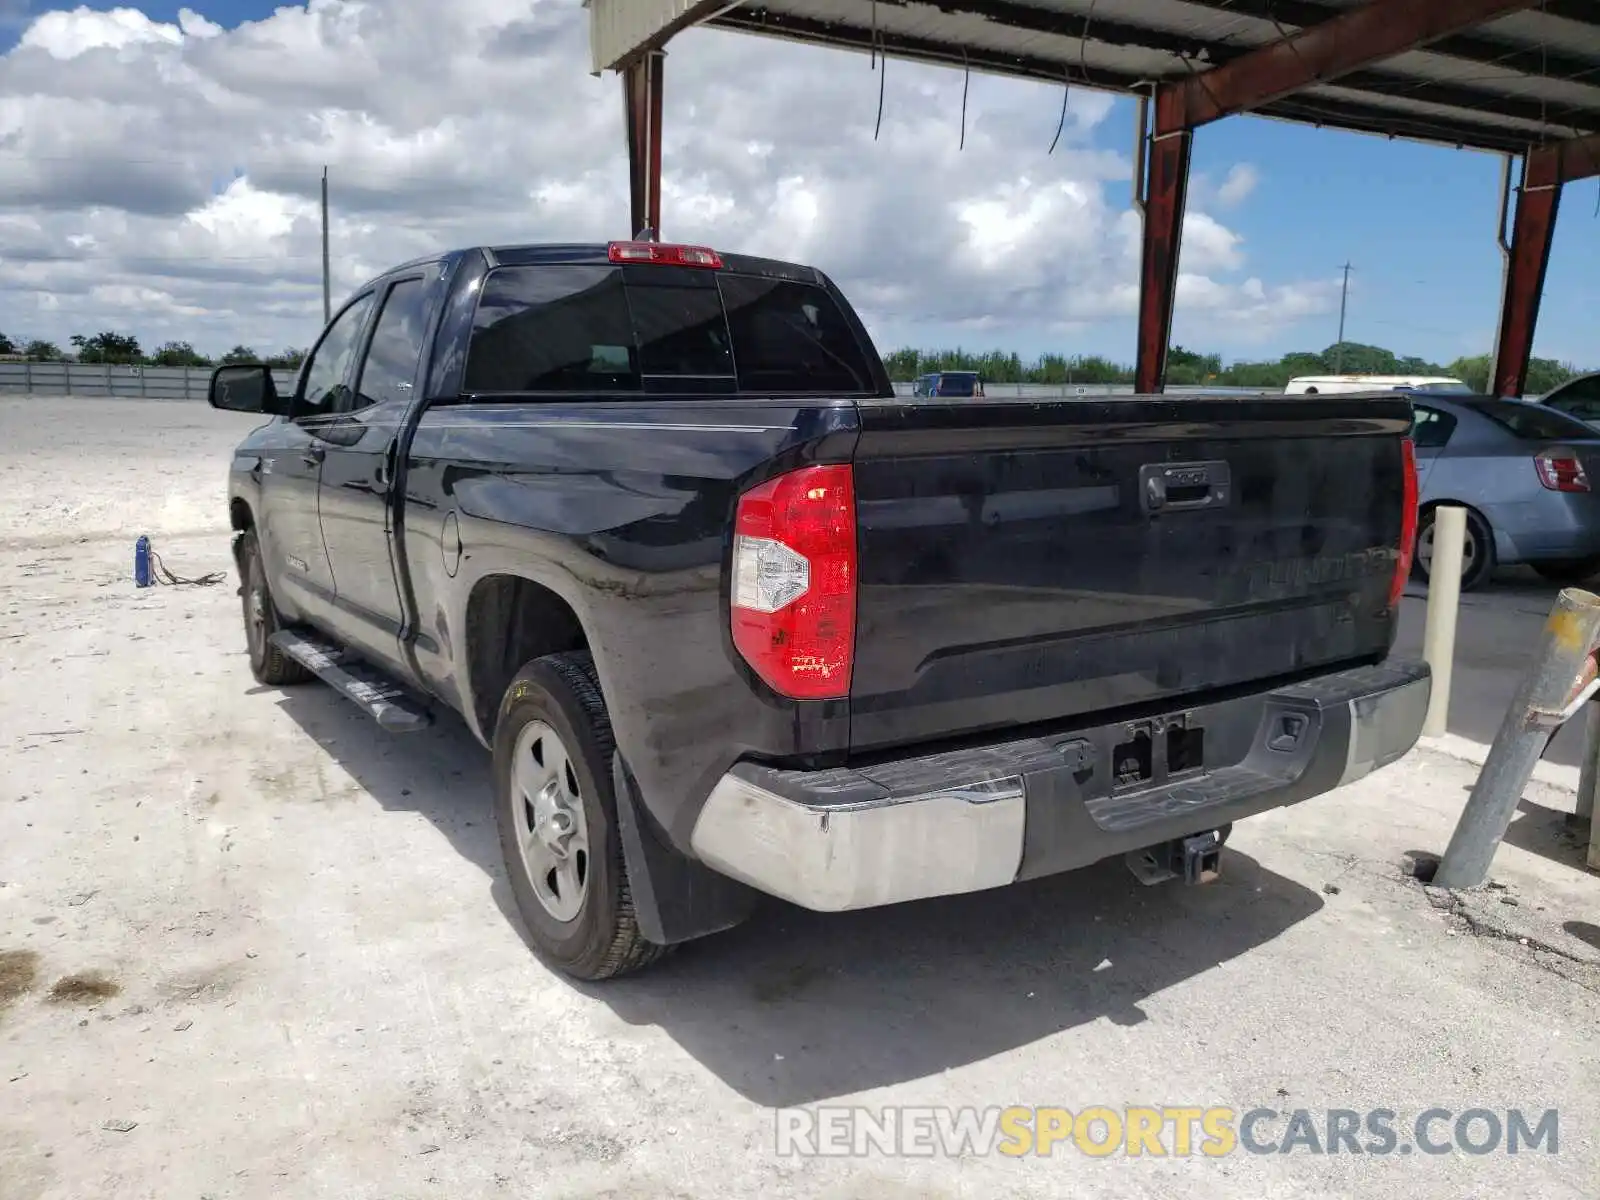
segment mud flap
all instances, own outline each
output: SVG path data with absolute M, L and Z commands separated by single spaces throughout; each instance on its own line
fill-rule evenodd
M 728 929 L 743 922 L 753 909 L 759 895 L 752 889 L 716 872 L 677 851 L 663 839 L 641 803 L 633 778 L 619 753 L 613 756 L 612 782 L 628 879 L 640 931 L 651 943 L 670 945 Z

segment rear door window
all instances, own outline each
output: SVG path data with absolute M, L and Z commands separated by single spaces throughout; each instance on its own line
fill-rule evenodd
M 1457 424 L 1456 417 L 1443 411 L 1418 405 L 1415 409 L 1412 435 L 1415 446 L 1419 449 L 1433 449 L 1445 447 Z
M 475 315 L 464 382 L 466 392 L 494 393 L 640 390 L 640 384 L 633 330 L 619 269 L 603 266 L 507 267 L 491 273 L 484 283 Z
M 870 363 L 841 309 L 825 289 L 808 283 L 691 269 L 596 265 L 502 266 L 486 278 L 476 313 L 463 386 L 468 393 L 583 392 L 732 392 L 826 394 L 874 394 Z

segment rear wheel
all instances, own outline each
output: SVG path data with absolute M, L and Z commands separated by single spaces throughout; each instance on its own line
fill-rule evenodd
M 500 708 L 494 739 L 495 811 L 501 846 L 516 903 L 537 954 L 564 972 L 581 980 L 601 980 L 640 969 L 664 955 L 666 948 L 645 940 L 637 924 L 620 838 L 610 774 L 615 743 L 590 654 L 572 651 L 533 660 L 513 679 Z
M 266 686 L 282 686 L 306 682 L 314 677 L 311 672 L 271 644 L 270 637 L 281 628 L 281 620 L 272 599 L 257 535 L 253 529 L 241 533 L 238 556 L 243 584 L 241 592 L 248 653 L 253 677 Z
M 1577 585 L 1591 580 L 1600 569 L 1600 555 L 1579 558 L 1552 560 L 1545 560 L 1528 564 L 1542 577 L 1553 582 L 1566 585 Z
M 1492 576 L 1495 567 L 1493 539 L 1487 523 L 1476 513 L 1469 509 L 1466 516 L 1462 553 L 1461 591 L 1472 591 L 1486 584 Z M 1430 579 L 1433 558 L 1436 509 L 1431 508 L 1421 514 L 1416 544 L 1415 561 L 1416 573 L 1424 580 Z

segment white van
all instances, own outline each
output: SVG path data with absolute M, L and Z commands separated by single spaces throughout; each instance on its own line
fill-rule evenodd
M 1290 380 L 1285 389 L 1285 394 L 1294 395 L 1332 394 L 1371 391 L 1400 391 L 1454 394 L 1471 394 L 1471 389 L 1461 380 L 1448 377 L 1359 375 L 1301 376 Z

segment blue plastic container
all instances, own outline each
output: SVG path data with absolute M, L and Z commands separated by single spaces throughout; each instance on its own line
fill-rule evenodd
M 150 542 L 147 536 L 141 535 L 136 542 L 134 561 L 134 575 L 136 586 L 140 588 L 145 588 L 151 586 L 153 582 L 151 567 Z

